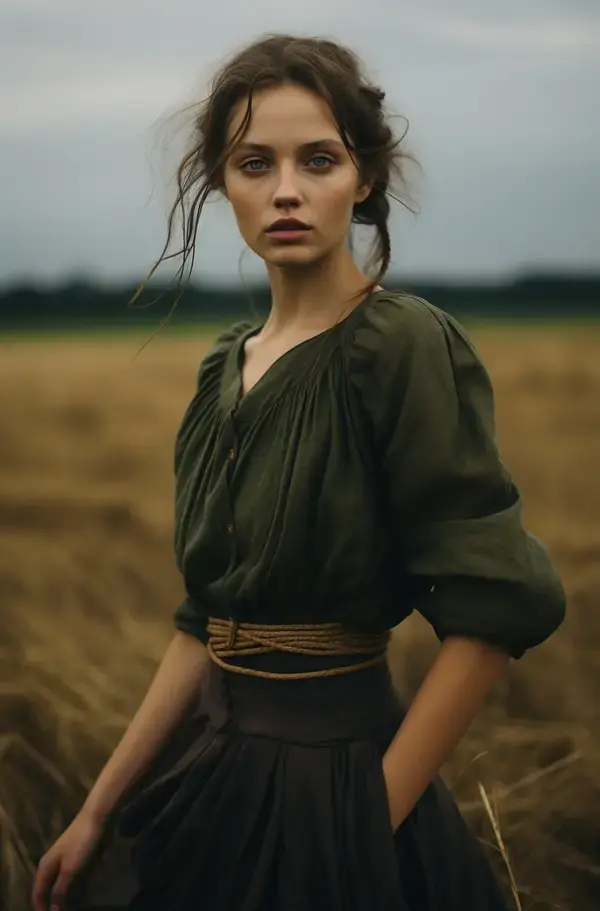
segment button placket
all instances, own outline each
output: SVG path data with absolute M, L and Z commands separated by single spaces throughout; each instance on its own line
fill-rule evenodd
M 235 465 L 238 453 L 238 442 L 234 417 L 234 410 L 232 410 L 227 421 L 227 434 L 229 438 L 227 442 L 225 480 L 225 484 L 227 491 L 230 517 L 233 519 L 234 513 L 234 505 L 231 490 L 231 480 Z M 235 551 L 235 526 L 233 521 L 230 521 L 225 524 L 225 531 L 232 543 L 232 560 L 234 563 L 237 557 Z

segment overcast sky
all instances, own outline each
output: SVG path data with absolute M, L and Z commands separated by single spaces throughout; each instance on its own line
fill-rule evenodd
M 288 0 L 274 5 L 271 0 L 204 2 L 200 0 L 0 0 L 0 155 L 2 182 L 0 213 L 0 284 L 31 276 L 41 281 L 88 274 L 106 279 L 139 278 L 160 251 L 178 145 L 164 146 L 170 133 L 156 129 L 169 113 L 202 96 L 213 68 L 229 51 L 265 32 L 282 31 L 331 36 L 349 44 L 362 55 L 372 76 L 384 87 L 392 111 L 410 118 L 409 143 L 425 168 L 417 188 L 421 214 L 416 220 L 393 203 L 393 273 L 499 277 L 531 267 L 587 268 L 600 266 L 600 0 Z M 225 203 L 216 203 L 207 210 L 200 235 L 195 277 L 236 280 L 242 246 Z M 261 273 L 261 264 L 249 253 L 241 265 L 246 279 Z

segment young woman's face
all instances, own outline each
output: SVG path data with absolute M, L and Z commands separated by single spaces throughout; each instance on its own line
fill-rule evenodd
M 240 232 L 248 246 L 268 264 L 276 266 L 307 265 L 330 255 L 344 246 L 350 225 L 353 206 L 368 196 L 372 186 L 361 184 L 359 173 L 341 139 L 331 109 L 321 97 L 299 86 L 286 85 L 262 90 L 253 96 L 251 121 L 248 130 L 227 161 L 224 173 L 224 190 L 233 208 Z M 293 233 L 269 232 L 270 226 L 280 218 L 293 218 L 309 226 L 308 230 Z M 229 137 L 234 135 L 244 117 L 248 100 L 242 99 L 234 109 L 229 128 Z

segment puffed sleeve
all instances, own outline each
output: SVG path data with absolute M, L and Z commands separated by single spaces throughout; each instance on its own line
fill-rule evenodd
M 378 299 L 354 334 L 351 373 L 370 421 L 374 454 L 383 484 L 395 556 L 415 595 L 414 605 L 431 624 L 440 640 L 452 634 L 480 639 L 502 649 L 516 659 L 551 635 L 563 621 L 566 607 L 564 588 L 544 544 L 524 527 L 520 494 L 502 460 L 496 442 L 493 392 L 490 379 L 464 329 L 452 317 L 420 299 L 394 294 L 388 299 Z
M 198 608 L 197 602 L 187 593 L 185 599 L 178 604 L 175 610 L 173 619 L 175 628 L 180 631 L 188 633 L 198 639 L 206 645 L 209 639 L 207 630 L 208 620 L 208 616 L 204 615 Z

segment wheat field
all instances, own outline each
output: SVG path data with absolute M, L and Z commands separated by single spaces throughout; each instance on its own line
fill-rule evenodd
M 25 910 L 34 863 L 73 815 L 140 700 L 172 632 L 171 613 L 183 594 L 172 556 L 172 454 L 175 431 L 193 388 L 198 362 L 210 340 L 206 334 L 160 335 L 130 366 L 131 359 L 146 337 L 8 339 L 0 343 L 0 898 L 4 911 Z M 483 784 L 509 858 L 523 909 L 591 911 L 600 903 L 600 326 L 478 329 L 472 332 L 496 387 L 498 433 L 503 455 L 523 493 L 528 524 L 547 543 L 561 571 L 569 597 L 568 619 L 555 637 L 511 666 L 443 771 L 470 825 L 482 840 L 510 895 L 507 870 L 479 786 Z M 414 691 L 435 653 L 436 642 L 426 622 L 414 615 L 395 631 L 389 659 L 399 685 Z

